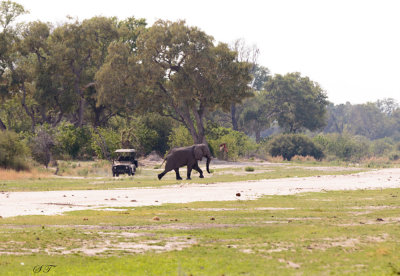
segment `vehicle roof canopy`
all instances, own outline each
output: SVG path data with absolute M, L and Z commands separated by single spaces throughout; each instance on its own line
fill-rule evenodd
M 118 149 L 114 152 L 119 153 L 132 153 L 137 152 L 133 149 Z

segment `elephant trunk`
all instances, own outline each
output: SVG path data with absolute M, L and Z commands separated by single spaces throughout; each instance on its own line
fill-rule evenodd
M 211 159 L 211 157 L 207 157 L 206 165 L 206 169 L 208 173 L 210 173 L 209 166 Z

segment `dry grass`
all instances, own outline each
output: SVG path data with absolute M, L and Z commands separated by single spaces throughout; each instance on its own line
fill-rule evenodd
M 35 169 L 33 169 L 29 171 L 17 171 L 9 169 L 6 169 L 0 168 L 0 180 L 11 180 L 30 179 L 34 179 L 43 178 L 51 176 L 51 173 L 44 172 L 40 172 Z
M 310 156 L 307 155 L 307 156 L 296 155 L 292 157 L 292 161 L 308 162 L 315 162 L 317 161 L 314 157 Z
M 284 158 L 281 156 L 271 157 L 273 156 L 267 155 L 266 157 L 266 161 L 273 163 L 280 163 L 284 161 Z

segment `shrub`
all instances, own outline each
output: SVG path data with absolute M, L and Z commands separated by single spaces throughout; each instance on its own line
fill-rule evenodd
M 92 140 L 90 129 L 87 127 L 80 127 L 78 128 L 73 125 L 69 123 L 64 123 L 57 127 L 55 137 L 56 153 L 62 156 L 66 155 L 73 159 L 82 159 L 92 155 L 93 153 L 91 145 L 91 138 Z
M 15 132 L 9 131 L 0 131 L 0 167 L 10 169 L 14 169 L 18 171 L 21 170 L 27 170 L 28 168 L 25 162 L 26 157 L 28 154 L 28 148 L 24 143 L 20 141 L 19 136 Z
M 249 172 L 253 172 L 255 170 L 254 167 L 245 167 L 245 171 Z
M 383 138 L 381 139 L 380 139 L 372 141 L 371 150 L 374 155 L 379 156 L 387 155 L 395 149 L 395 146 L 393 140 L 390 138 Z
M 80 176 L 84 176 L 84 177 L 88 176 L 89 171 L 88 168 L 84 168 L 79 170 L 78 171 L 78 175 Z
M 43 129 L 42 129 L 37 132 L 36 136 L 32 138 L 30 145 L 33 159 L 37 161 L 37 162 L 46 166 L 47 169 L 49 163 L 50 163 L 52 156 L 52 149 L 54 146 L 54 142 L 53 138 L 48 132 Z
M 389 155 L 389 160 L 394 161 L 398 161 L 400 158 L 400 152 L 394 152 Z
M 193 145 L 193 139 L 187 128 L 183 126 L 178 126 L 180 127 L 173 128 L 169 136 L 168 137 L 168 144 L 169 148 L 188 146 Z
M 92 141 L 91 146 L 96 154 L 98 158 L 103 159 L 110 158 L 114 157 L 114 150 L 121 148 L 121 138 L 119 133 L 110 128 L 109 129 L 105 128 L 98 128 L 96 129 L 92 129 Z
M 221 127 L 217 127 L 210 130 L 207 136 L 210 147 L 213 149 L 213 154 L 220 159 L 229 160 L 237 160 L 238 157 L 243 156 L 248 156 L 253 153 L 257 150 L 257 145 L 255 141 L 254 141 L 242 132 L 237 131 L 227 128 Z M 219 146 L 225 142 L 228 152 L 219 151 Z
M 152 152 L 153 150 L 162 154 L 166 152 L 168 148 L 168 138 L 171 133 L 173 127 L 172 123 L 172 119 L 153 113 L 149 113 L 141 118 L 142 126 L 151 134 L 150 136 L 146 135 L 140 136 L 142 137 L 139 141 L 144 147 L 146 155 Z
M 308 155 L 313 157 L 318 160 L 322 159 L 324 155 L 321 148 L 317 145 L 308 137 L 304 135 L 298 134 L 281 134 L 272 138 L 269 143 L 269 152 L 273 157 L 277 156 L 281 156 L 288 161 L 292 159 L 293 156 L 297 155 L 306 156 Z
M 369 151 L 370 143 L 368 139 L 364 137 L 360 136 L 351 136 L 347 134 L 338 134 L 334 134 L 318 135 L 313 139 L 315 143 L 321 146 L 323 150 L 326 154 L 333 155 L 342 160 L 351 161 L 349 160 L 357 161 L 361 159 L 369 156 Z
M 137 151 L 139 154 L 143 154 L 145 155 L 150 153 L 156 146 L 159 141 L 160 136 L 159 136 L 158 132 L 154 129 L 150 128 L 140 121 L 136 122 L 135 123 L 135 127 L 131 130 L 133 135 L 132 136 L 134 137 L 133 146 Z

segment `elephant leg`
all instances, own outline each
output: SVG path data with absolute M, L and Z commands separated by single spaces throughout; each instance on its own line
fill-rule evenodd
M 187 180 L 190 180 L 191 179 L 190 175 L 191 177 L 192 166 L 188 165 L 187 168 Z
M 166 171 L 161 172 L 163 173 L 158 174 L 158 179 L 161 180 L 161 178 L 168 172 Z
M 193 169 L 194 169 L 200 173 L 200 177 L 199 175 L 200 178 L 204 178 L 203 173 L 203 172 L 198 165 L 197 161 L 196 163 L 193 167 Z
M 164 175 L 170 171 L 172 170 L 170 169 L 165 169 L 162 173 L 158 174 L 158 179 L 161 180 L 161 179 Z
M 179 173 L 179 168 L 175 168 L 177 169 L 174 169 L 176 174 L 176 179 L 178 180 L 182 180 L 182 179 Z

